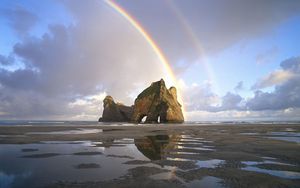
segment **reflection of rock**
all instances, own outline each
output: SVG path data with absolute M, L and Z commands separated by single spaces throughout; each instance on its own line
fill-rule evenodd
M 126 106 L 120 103 L 115 103 L 112 97 L 107 95 L 103 101 L 103 106 L 104 108 L 102 117 L 98 120 L 104 122 L 126 122 L 130 121 L 132 115 L 133 109 L 133 107 Z
M 138 150 L 144 154 L 145 156 L 151 160 L 160 160 L 164 158 L 164 150 L 167 145 L 168 145 L 169 141 L 169 136 L 167 135 L 159 135 L 155 136 L 148 136 L 144 138 L 139 139 L 135 139 L 134 142 Z
M 135 101 L 134 107 L 134 111 L 132 117 L 132 121 L 138 123 L 146 116 L 146 123 L 157 123 L 158 121 L 162 123 L 182 123 L 184 120 L 182 111 L 181 106 L 177 100 L 176 88 L 172 87 L 169 89 L 166 88 L 165 83 L 163 79 L 159 80 L 161 81 L 154 82 L 147 88 L 143 92 L 139 94 Z
M 106 122 L 126 122 L 131 121 L 134 123 L 140 123 L 144 116 L 146 119 L 145 123 L 182 123 L 184 120 L 183 114 L 181 108 L 181 106 L 177 100 L 177 92 L 175 87 L 172 87 L 169 89 L 166 88 L 165 83 L 163 79 L 159 80 L 161 81 L 154 82 L 147 88 L 141 93 L 138 96 L 135 100 L 135 105 L 130 107 L 119 103 L 115 103 L 111 96 L 106 96 L 103 102 L 104 104 L 104 108 L 102 118 L 99 119 L 99 121 Z

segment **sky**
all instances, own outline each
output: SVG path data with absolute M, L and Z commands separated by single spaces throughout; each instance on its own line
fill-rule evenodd
M 223 121 L 266 120 L 275 121 L 300 120 L 300 1 L 292 0 L 226 0 L 222 1 L 214 0 L 151 0 L 120 0 L 114 1 L 136 20 L 158 46 L 166 58 L 176 78 L 176 82 L 168 81 L 169 73 L 165 70 L 159 57 L 138 30 L 123 16 L 105 1 L 99 0 L 43 0 L 1 0 L 0 5 L 0 120 L 23 120 L 27 119 L 46 120 L 97 120 L 102 114 L 102 101 L 106 95 L 112 95 L 114 99 L 127 105 L 132 105 L 136 96 L 152 82 L 163 78 L 167 80 L 167 86 L 175 85 L 182 95 L 186 121 Z

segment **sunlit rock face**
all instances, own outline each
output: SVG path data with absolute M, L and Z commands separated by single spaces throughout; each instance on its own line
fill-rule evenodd
M 183 123 L 184 119 L 180 103 L 177 100 L 177 92 L 175 87 L 172 87 L 169 89 L 166 88 L 165 83 L 163 79 L 159 80 L 161 81 L 154 82 L 147 88 L 141 93 L 137 97 L 133 106 L 126 106 L 120 103 L 115 103 L 111 96 L 106 96 L 103 102 L 104 108 L 102 118 L 99 119 L 99 121 L 106 122 L 127 122 L 140 123 L 145 116 L 145 123 Z
M 184 119 L 180 103 L 177 100 L 177 95 L 176 88 L 172 87 L 169 89 L 166 88 L 165 83 L 163 79 L 159 80 L 161 81 L 154 82 L 147 88 L 141 93 L 138 96 L 135 100 L 133 113 L 132 118 L 132 122 L 140 123 L 142 119 L 146 116 L 145 123 L 180 123 L 184 122 Z
M 128 122 L 132 119 L 131 118 L 133 111 L 133 107 L 131 106 L 126 106 L 120 103 L 115 103 L 112 97 L 107 95 L 103 101 L 103 106 L 104 108 L 102 116 L 99 120 L 99 121 L 106 122 Z

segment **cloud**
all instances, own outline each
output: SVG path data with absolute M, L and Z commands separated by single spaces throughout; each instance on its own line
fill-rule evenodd
M 281 72 L 288 72 L 294 76 L 288 76 L 288 80 L 285 76 L 284 79 L 276 79 L 269 76 L 271 83 L 278 80 L 280 81 L 284 80 L 284 82 L 281 82 L 276 85 L 274 91 L 270 92 L 256 91 L 254 97 L 248 100 L 246 104 L 247 108 L 251 110 L 277 110 L 291 108 L 300 108 L 300 94 L 299 96 L 300 90 L 300 57 L 294 57 L 286 60 L 281 63 L 281 68 L 282 68 Z M 274 78 L 277 73 L 278 75 L 278 71 L 276 71 L 272 74 Z M 268 83 L 267 81 L 262 83 Z
M 157 56 L 139 33 L 122 17 L 104 3 L 97 1 L 82 2 L 78 1 L 65 1 L 64 5 L 76 21 L 70 25 L 53 24 L 48 26 L 48 31 L 40 37 L 32 36 L 29 33 L 14 45 L 12 54 L 25 66 L 13 71 L 0 68 L 1 100 L 0 104 L 1 118 L 19 118 L 26 119 L 34 118 L 67 119 L 71 117 L 79 118 L 84 117 L 94 118 L 101 115 L 102 101 L 88 98 L 105 92 L 110 95 L 114 96 L 116 100 L 129 104 L 134 103 L 130 93 L 137 90 L 136 85 L 148 86 L 153 80 L 158 80 L 163 77 L 165 73 Z M 13 27 L 25 31 L 29 29 L 29 23 L 26 28 L 17 20 L 13 20 Z
M 225 96 L 222 97 L 222 104 L 218 109 L 218 111 L 231 110 L 238 109 L 240 108 L 239 105 L 243 99 L 240 95 L 231 93 L 232 92 L 228 92 Z
M 107 94 L 112 95 L 118 101 L 128 104 L 133 104 L 133 97 L 154 80 L 159 80 L 165 74 L 156 55 L 140 34 L 119 14 L 101 1 L 91 0 L 86 2 L 78 1 L 60 1 L 64 7 L 74 20 L 68 25 L 64 23 L 52 23 L 44 34 L 37 36 L 32 36 L 30 31 L 40 19 L 34 13 L 22 7 L 6 10 L 1 13 L 20 38 L 13 48 L 10 56 L 0 55 L 0 119 L 87 119 L 96 120 L 101 114 L 103 96 Z M 188 23 L 208 55 L 217 53 L 241 40 L 255 38 L 263 35 L 285 20 L 299 13 L 299 1 L 275 1 L 271 3 L 264 1 L 255 1 L 243 2 L 235 0 L 225 2 L 213 1 L 192 1 L 183 3 L 179 1 L 174 2 Z M 218 95 L 211 90 L 212 83 L 206 82 L 201 84 L 183 85 L 183 93 L 185 100 L 185 104 L 189 113 L 205 112 L 210 117 L 217 115 L 229 117 L 245 117 L 249 114 L 266 114 L 270 111 L 293 114 L 299 106 L 299 69 L 299 57 L 284 61 L 281 65 L 281 70 L 274 72 L 257 82 L 257 90 L 271 85 L 275 86 L 275 90 L 271 92 L 256 91 L 254 98 L 244 99 L 239 95 L 230 91 L 223 96 Z M 175 13 L 170 10 L 167 3 L 159 1 L 138 1 L 133 5 L 128 1 L 128 10 L 135 10 L 140 12 L 131 11 L 136 17 L 140 18 L 144 26 L 164 50 L 173 66 L 181 70 L 187 68 L 192 61 L 184 57 L 198 58 L 198 51 L 190 47 L 192 38 L 185 28 L 178 27 L 180 21 L 174 18 Z M 2 66 L 9 66 L 17 62 L 23 65 L 16 69 L 6 69 Z M 236 91 L 243 89 L 243 81 L 235 87 Z M 141 9 L 133 9 L 137 5 Z M 294 76 L 289 77 L 287 73 Z M 177 61 L 182 58 L 182 62 Z
M 183 92 L 184 100 L 184 104 L 187 111 L 195 111 L 199 110 L 208 111 L 217 106 L 220 104 L 221 100 L 219 96 L 212 92 L 211 87 L 211 83 L 207 82 L 205 82 L 200 85 L 195 83 L 191 85 L 190 86 L 186 84 L 181 80 L 181 89 Z
M 265 88 L 263 87 L 274 85 L 274 91 L 270 92 L 266 92 L 259 90 L 255 91 L 253 97 L 248 98 L 244 98 L 237 94 L 228 91 L 224 96 L 220 96 L 211 91 L 211 86 L 208 84 L 201 84 L 203 85 L 194 84 L 190 86 L 185 85 L 183 88 L 188 112 L 187 113 L 189 118 L 195 119 L 198 114 L 200 119 L 205 117 L 210 118 L 222 118 L 226 119 L 235 118 L 247 118 L 258 119 L 261 115 L 261 118 L 270 119 L 291 118 L 290 120 L 300 118 L 298 113 L 300 109 L 300 57 L 293 57 L 286 60 L 281 63 L 281 69 L 273 72 L 264 79 L 259 81 L 256 85 L 257 88 Z M 294 76 L 285 76 L 286 72 Z M 238 86 L 243 84 L 238 83 Z
M 12 56 L 5 56 L 0 54 L 0 67 L 1 65 L 4 66 L 2 65 L 6 66 L 12 64 L 14 61 L 14 57 Z
M 197 85 L 187 86 L 184 88 L 185 104 L 186 110 L 191 112 L 192 111 L 201 111 L 216 112 L 230 110 L 241 110 L 242 108 L 240 105 L 243 99 L 240 95 L 229 92 L 225 95 L 222 97 L 212 92 L 210 87 L 204 84 L 205 85 Z
M 287 70 L 278 70 L 276 71 L 275 71 L 258 81 L 252 88 L 253 90 L 258 89 L 262 89 L 267 87 L 271 87 L 272 86 L 281 84 L 289 80 L 295 76 L 293 73 Z
M 274 110 L 254 111 L 246 110 L 242 111 L 236 110 L 231 110 L 215 112 L 203 111 L 196 111 L 188 112 L 186 113 L 186 117 L 191 121 L 299 121 L 300 108 L 287 108 L 289 109 L 278 110 Z
M 255 0 L 249 1 L 231 0 L 221 1 L 215 0 L 167 1 L 154 0 L 150 1 L 119 1 L 129 12 L 139 19 L 146 28 L 159 43 L 159 46 L 163 46 L 165 52 L 172 62 L 176 62 L 182 58 L 186 59 L 192 64 L 195 60 L 204 55 L 209 56 L 213 55 L 239 42 L 247 43 L 247 41 L 266 35 L 273 31 L 277 26 L 292 17 L 300 14 L 300 1 L 288 0 L 284 1 L 280 0 L 269 1 Z
M 26 35 L 29 30 L 37 23 L 38 19 L 38 17 L 34 14 L 23 7 L 21 6 L 15 6 L 14 8 L 1 10 L 1 14 L 0 15 L 7 19 L 8 23 L 20 37 Z

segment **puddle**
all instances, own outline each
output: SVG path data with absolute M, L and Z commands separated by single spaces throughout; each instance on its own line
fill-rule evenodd
M 29 132 L 25 134 L 30 135 L 35 135 L 37 134 L 40 135 L 38 134 L 49 135 L 47 134 L 52 135 L 57 135 L 74 134 L 87 134 L 100 133 L 104 131 L 101 129 L 79 129 L 77 130 L 73 130 L 59 131 L 43 132 Z
M 285 131 L 292 132 L 297 131 L 295 129 L 291 128 L 286 128 Z
M 183 154 L 192 155 L 196 155 L 200 153 L 186 152 L 181 151 L 183 152 L 180 151 L 177 151 L 175 152 L 168 152 L 171 154 Z
M 222 179 L 211 176 L 206 176 L 204 177 L 200 180 L 194 180 L 189 182 L 185 184 L 186 187 L 191 188 L 222 188 L 224 187 L 221 182 L 222 182 Z
M 215 168 L 221 164 L 224 163 L 224 160 L 214 159 L 210 159 L 212 160 L 202 160 L 204 161 L 199 160 L 196 162 L 197 166 L 199 166 L 201 168 Z
M 20 173 L 16 174 L 6 173 L 2 171 L 0 171 L 0 187 L 3 188 L 9 188 L 13 187 L 13 185 L 16 187 L 22 187 L 22 183 L 21 185 L 17 180 L 19 179 L 20 180 L 28 178 L 31 175 L 30 172 L 26 173 Z
M 203 140 L 204 138 L 197 137 L 193 137 L 190 135 L 181 135 L 181 138 L 186 139 L 190 139 Z
M 131 144 L 125 147 L 113 147 L 109 148 L 99 147 L 90 147 L 90 145 L 94 143 L 89 141 L 87 142 L 74 143 L 66 142 L 54 142 L 34 144 L 9 144 L 1 145 L 0 150 L 0 187 L 37 187 L 58 181 L 106 181 L 121 177 L 127 174 L 132 165 L 122 164 L 133 159 L 146 161 L 148 160 L 135 146 Z M 21 152 L 25 148 L 33 148 L 38 150 L 33 152 L 34 154 Z M 125 154 L 131 157 L 129 158 L 107 157 L 107 155 L 116 155 L 120 156 Z
M 271 160 L 275 160 L 277 159 L 273 157 L 269 157 L 265 156 L 266 157 L 261 157 L 264 159 Z
M 157 180 L 168 180 L 174 178 L 175 175 L 170 173 L 171 172 L 165 172 L 157 174 L 156 174 L 149 176 L 151 178 Z
M 260 135 L 258 133 L 252 132 L 248 132 L 244 133 L 238 133 L 241 135 Z
M 290 132 L 270 132 L 266 134 L 269 134 L 267 135 L 278 136 L 287 136 L 296 137 L 300 137 L 300 133 Z
M 123 139 L 114 140 L 114 142 L 132 142 L 133 144 L 134 140 L 135 139 L 129 138 L 121 138 Z
M 255 161 L 243 161 L 242 163 L 248 166 L 241 168 L 243 170 L 251 171 L 261 173 L 263 173 L 279 177 L 289 179 L 300 179 L 300 174 L 299 172 L 287 171 L 275 170 L 271 170 L 257 167 L 254 165 L 265 164 L 272 164 L 281 165 L 292 166 L 296 166 L 291 164 L 278 162 L 276 161 L 274 161 L 266 160 L 261 162 Z
M 179 158 L 168 157 L 165 159 L 172 161 L 193 161 L 191 159 Z
M 285 141 L 298 143 L 299 145 L 300 141 L 300 137 L 266 137 L 272 139 Z
M 267 138 L 279 140 L 285 141 L 298 143 L 299 145 L 300 141 L 300 133 L 296 132 L 298 133 L 292 132 L 271 132 L 267 133 Z
M 184 181 L 180 178 L 176 176 L 175 172 L 177 169 L 177 167 L 172 167 L 166 166 L 165 170 L 166 169 L 170 171 L 166 172 L 164 172 L 156 174 L 149 176 L 151 178 L 155 180 L 168 180 L 175 179 L 183 183 Z
M 89 141 L 40 141 L 40 143 L 45 144 L 86 144 L 90 145 L 92 143 Z
M 292 166 L 296 166 L 291 164 L 279 162 L 276 161 L 266 160 L 261 162 L 255 161 L 243 161 L 242 163 L 249 166 L 250 165 L 266 164 L 274 164 L 281 165 Z
M 289 179 L 300 179 L 300 173 L 298 172 L 286 171 L 272 170 L 264 169 L 252 166 L 247 166 L 249 167 L 240 168 L 243 170 L 251 171 L 261 173 L 263 173 L 279 177 Z
M 204 147 L 190 147 L 182 146 L 178 146 L 178 149 L 189 149 L 193 150 L 206 151 L 215 151 L 215 149 Z
M 177 145 L 203 145 L 203 143 L 199 142 L 176 142 Z
M 204 140 L 200 139 L 193 139 L 187 138 L 183 138 L 179 140 L 182 142 L 200 142 L 200 143 Z
M 24 135 L 17 135 L 11 134 L 13 135 L 0 135 L 0 139 L 2 136 L 3 138 L 16 137 L 27 137 Z
M 39 150 L 35 148 L 34 148 L 24 148 L 20 150 L 23 152 L 34 152 Z

